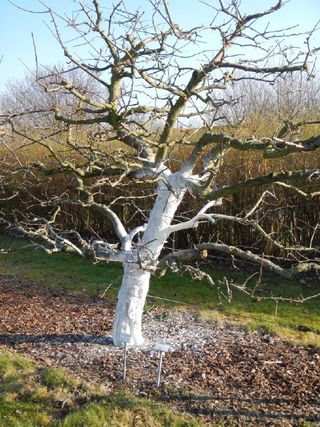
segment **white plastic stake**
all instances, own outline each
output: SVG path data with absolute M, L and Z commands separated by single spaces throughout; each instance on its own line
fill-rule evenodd
M 131 335 L 126 333 L 122 333 L 120 337 L 120 342 L 124 343 L 124 351 L 123 370 L 123 380 L 126 380 L 127 364 L 127 345 L 130 344 L 131 340 Z
M 125 341 L 124 346 L 124 354 L 123 371 L 123 379 L 125 382 L 126 378 L 127 362 L 127 344 Z
M 170 344 L 159 342 L 155 344 L 154 349 L 155 350 L 160 352 L 160 356 L 158 365 L 157 376 L 157 387 L 161 386 L 160 385 L 161 372 L 162 368 L 163 357 L 165 353 L 169 350 L 170 346 Z
M 160 357 L 158 366 L 157 383 L 157 387 L 161 386 L 160 385 L 160 379 L 161 375 L 162 363 L 164 352 L 161 351 L 160 353 Z

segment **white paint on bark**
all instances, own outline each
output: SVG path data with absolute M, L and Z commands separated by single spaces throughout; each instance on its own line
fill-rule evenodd
M 113 327 L 113 339 L 114 345 L 118 346 L 121 345 L 121 334 L 125 333 L 131 335 L 131 340 L 130 344 L 139 346 L 143 343 L 143 339 L 142 335 L 141 326 L 143 311 L 144 306 L 149 287 L 150 277 L 150 272 L 142 269 L 136 264 L 124 264 L 124 271 L 121 288 L 118 295 L 118 299 Z
M 145 246 L 143 249 L 143 256 L 151 261 L 155 262 L 157 261 L 168 235 L 169 228 L 176 211 L 182 200 L 186 192 L 186 188 L 181 174 L 173 174 L 165 178 L 168 182 L 160 182 L 157 190 L 158 194 L 154 205 L 149 217 L 149 219 L 143 238 L 143 242 Z
M 135 253 L 139 259 L 139 263 L 127 264 L 124 265 L 124 274 L 122 284 L 119 292 L 113 330 L 113 337 L 114 345 L 121 345 L 120 340 L 121 334 L 126 333 L 130 334 L 132 338 L 131 344 L 140 346 L 143 342 L 143 338 L 141 328 L 143 309 L 148 291 L 150 279 L 150 272 L 157 262 L 167 238 L 170 233 L 170 226 L 177 209 L 183 198 L 186 192 L 185 179 L 181 174 L 172 174 L 167 170 L 161 175 L 164 179 L 160 181 L 157 191 L 157 196 L 143 235 L 139 247 L 131 250 L 131 254 Z

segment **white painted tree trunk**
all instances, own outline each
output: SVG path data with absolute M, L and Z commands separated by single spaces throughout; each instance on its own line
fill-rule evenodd
M 150 279 L 150 272 L 142 269 L 136 264 L 125 264 L 121 288 L 118 295 L 118 299 L 113 327 L 113 339 L 114 345 L 118 346 L 121 345 L 121 335 L 125 333 L 131 335 L 131 340 L 130 344 L 139 346 L 143 343 L 143 339 L 141 325 L 144 306 L 149 287 Z
M 182 200 L 186 190 L 180 186 L 176 178 L 172 174 L 173 179 L 171 184 L 175 191 L 169 190 L 167 186 L 162 182 L 158 185 L 158 195 L 149 217 L 148 223 L 143 236 L 139 251 L 139 258 L 141 262 L 141 266 L 135 263 L 129 264 L 124 264 L 124 274 L 121 287 L 119 292 L 113 328 L 113 341 L 116 346 L 121 345 L 121 336 L 123 333 L 131 335 L 131 345 L 140 345 L 144 342 L 141 329 L 143 310 L 150 283 L 150 271 L 148 271 L 148 265 L 155 265 L 158 259 L 164 244 L 168 236 L 168 228 L 180 203 Z

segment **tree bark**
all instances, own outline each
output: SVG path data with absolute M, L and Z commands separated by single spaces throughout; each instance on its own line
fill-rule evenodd
M 113 342 L 115 346 L 120 346 L 122 342 L 121 334 L 130 334 L 131 339 L 130 344 L 139 346 L 139 345 L 143 344 L 143 339 L 141 325 L 144 306 L 149 287 L 150 279 L 150 272 L 146 270 L 141 269 L 139 265 L 135 264 L 124 264 L 124 270 L 122 284 L 118 295 L 118 299 L 113 327 Z
M 138 249 L 136 250 L 140 263 L 128 263 L 124 264 L 124 273 L 121 287 L 119 292 L 113 328 L 113 342 L 115 346 L 121 346 L 121 335 L 125 333 L 130 335 L 131 339 L 130 344 L 137 346 L 143 344 L 143 338 L 141 329 L 143 310 L 150 283 L 151 270 L 156 266 L 160 254 L 168 236 L 170 225 L 177 209 L 182 200 L 186 190 L 181 184 L 177 176 L 172 175 L 168 177 L 171 187 L 170 189 L 161 181 L 158 186 L 158 194 L 154 205 L 149 217 L 148 223 Z

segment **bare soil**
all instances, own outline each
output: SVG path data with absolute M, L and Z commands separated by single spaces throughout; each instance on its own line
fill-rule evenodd
M 134 393 L 161 401 L 180 411 L 190 412 L 209 425 L 213 425 L 219 420 L 224 420 L 226 425 L 249 426 L 298 426 L 307 421 L 312 425 L 320 425 L 320 349 L 315 347 L 296 346 L 261 331 L 248 331 L 223 324 L 209 324 L 200 321 L 195 312 L 157 308 L 145 315 L 144 324 L 146 343 L 141 349 L 128 348 L 128 361 L 127 380 L 123 382 L 123 349 L 112 347 L 111 330 L 115 303 L 109 299 L 69 293 L 47 287 L 42 284 L 5 276 L 0 278 L 0 349 L 8 348 L 27 355 L 45 365 L 67 368 L 70 372 L 92 382 L 102 383 L 110 391 L 125 388 Z M 158 340 L 171 343 L 170 351 L 164 357 L 160 389 L 155 386 L 159 353 L 152 348 Z

